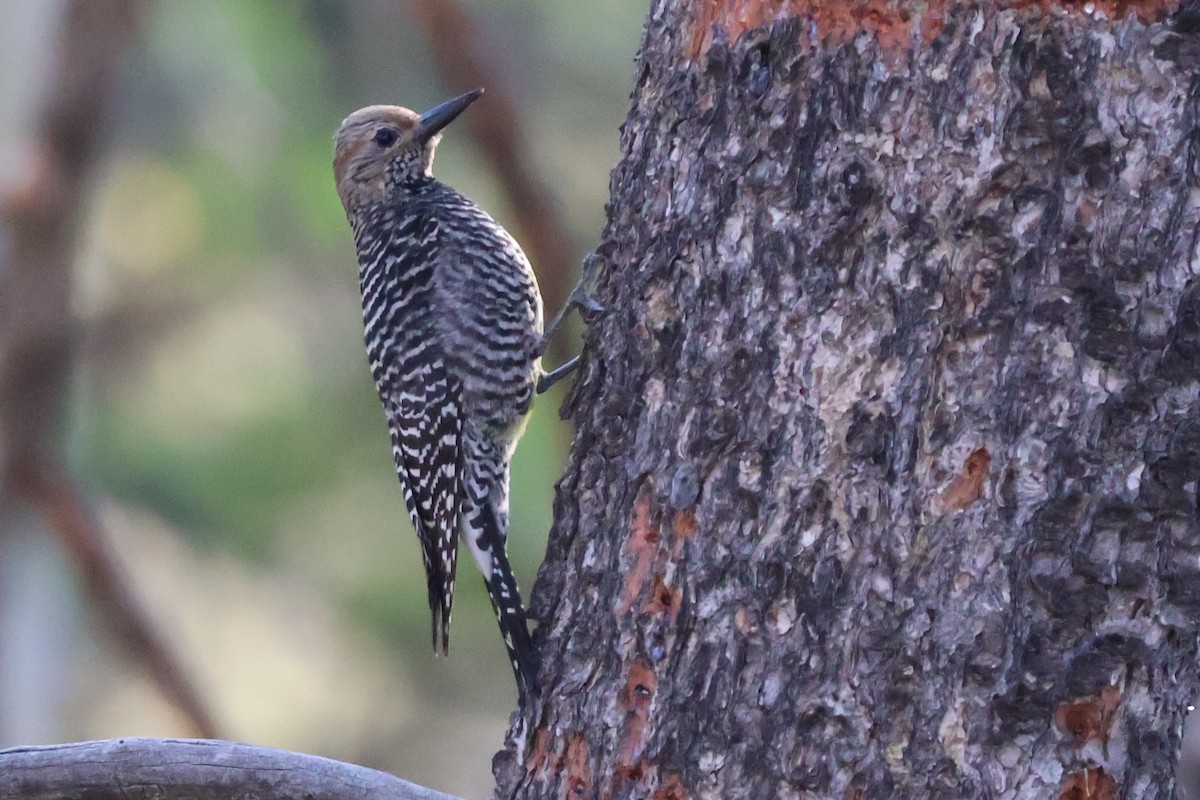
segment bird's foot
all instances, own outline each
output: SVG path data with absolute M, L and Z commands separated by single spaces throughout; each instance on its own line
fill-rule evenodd
M 577 367 L 581 357 L 577 355 L 558 367 L 539 376 L 537 380 L 536 389 L 537 394 L 543 394 L 562 379 L 572 373 Z
M 569 294 L 564 304 L 543 334 L 542 341 L 543 352 L 561 328 L 572 311 L 578 309 L 585 324 L 590 325 L 607 309 L 592 296 L 590 290 L 600 269 L 600 259 L 595 253 L 591 253 L 584 260 L 581 278 Z

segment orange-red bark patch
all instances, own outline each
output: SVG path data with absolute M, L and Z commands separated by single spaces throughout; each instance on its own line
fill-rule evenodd
M 791 18 L 801 18 L 807 23 L 803 29 L 813 31 L 817 41 L 835 45 L 849 41 L 863 31 L 877 39 L 885 54 L 893 57 L 904 53 L 919 44 L 931 42 L 943 29 L 950 0 L 928 0 L 920 4 L 907 0 L 695 0 L 695 11 L 687 56 L 693 62 L 705 56 L 717 35 L 733 43 L 748 31 Z M 1071 13 L 1115 21 L 1134 14 L 1143 24 L 1158 21 L 1178 8 L 1180 0 L 1007 0 L 1000 5 L 1048 14 L 1055 6 Z
M 1059 800 L 1118 800 L 1118 792 L 1115 780 L 1101 768 L 1083 770 L 1067 775 Z
M 648 581 L 658 550 L 660 538 L 660 532 L 653 522 L 650 507 L 650 488 L 643 486 L 634 502 L 634 510 L 630 533 L 625 550 L 633 558 L 633 565 L 626 575 L 625 585 L 617 613 L 621 617 L 631 609 Z
M 962 470 L 942 492 L 939 497 L 939 507 L 945 511 L 954 511 L 964 509 L 978 500 L 982 494 L 983 487 L 990 467 L 991 459 L 990 453 L 984 448 L 978 448 L 966 458 Z
M 689 57 L 694 60 L 706 55 L 718 30 L 729 42 L 734 42 L 748 31 L 790 18 L 803 18 L 820 41 L 829 41 L 834 44 L 850 41 L 860 31 L 870 32 L 887 52 L 910 48 L 915 16 L 906 3 L 893 0 L 736 0 L 699 0 L 693 27 Z M 930 38 L 936 37 L 944 23 L 946 0 L 929 0 L 921 17 L 921 34 Z
M 566 753 L 567 775 L 565 784 L 569 797 L 584 797 L 588 795 L 592 785 L 592 779 L 590 770 L 586 740 L 582 733 L 573 734 L 568 740 Z
M 1121 697 L 1120 690 L 1115 686 L 1107 686 L 1099 695 L 1081 698 L 1073 702 L 1061 704 L 1055 712 L 1054 720 L 1057 727 L 1074 738 L 1077 747 L 1081 747 L 1093 739 L 1098 739 L 1102 745 L 1107 745 Z
M 678 560 L 686 543 L 697 530 L 697 523 L 694 511 L 690 509 L 676 511 L 673 520 L 672 528 L 674 535 L 670 553 L 671 560 Z
M 641 783 L 646 777 L 650 769 L 645 759 L 633 764 L 618 764 L 616 768 L 616 772 L 621 781 L 616 785 L 623 790 L 625 783 Z
M 526 771 L 533 773 L 539 772 L 549 763 L 558 758 L 549 752 L 550 733 L 546 727 L 539 727 L 535 734 L 533 744 L 526 762 Z
M 627 777 L 633 777 L 635 773 L 641 773 L 638 767 L 648 730 L 650 707 L 658 687 L 656 674 L 651 663 L 643 656 L 638 656 L 629 667 L 626 683 L 618 698 L 618 707 L 626 712 L 625 723 L 617 753 L 616 763 Z
M 655 575 L 651 592 L 644 609 L 647 613 L 657 616 L 665 616 L 670 624 L 674 624 L 681 606 L 681 597 L 680 592 L 667 584 L 661 575 Z
M 693 535 L 697 528 L 697 524 L 695 514 L 692 510 L 684 510 L 676 511 L 673 522 L 674 531 L 678 539 L 686 539 Z
M 619 701 L 620 707 L 625 710 L 643 713 L 647 712 L 652 698 L 658 687 L 656 674 L 650 661 L 643 656 L 638 656 L 632 663 L 627 674 L 627 681 L 620 694 Z

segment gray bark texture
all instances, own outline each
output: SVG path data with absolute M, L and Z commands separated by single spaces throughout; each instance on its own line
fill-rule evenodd
M 131 738 L 0 750 L 0 798 L 7 800 L 459 800 L 452 797 L 367 768 L 310 755 L 215 740 L 183 740 Z
M 539 798 L 1171 798 L 1184 716 L 1197 684 L 1200 547 L 1196 488 L 1200 473 L 1200 3 L 1156 2 L 987 2 L 656 0 L 647 24 L 603 241 L 595 296 L 608 310 L 589 328 L 584 365 L 566 408 L 578 427 L 547 556 L 532 595 L 543 663 L 543 698 L 524 709 L 495 765 L 500 797 Z

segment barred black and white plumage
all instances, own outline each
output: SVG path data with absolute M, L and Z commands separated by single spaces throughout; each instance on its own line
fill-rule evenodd
M 506 554 L 510 458 L 524 426 L 541 369 L 542 313 L 540 296 L 527 258 L 509 233 L 467 198 L 431 177 L 431 165 L 440 130 L 480 95 L 479 90 L 454 99 L 422 115 L 395 106 L 373 106 L 356 111 L 344 121 L 335 138 L 334 176 L 356 239 L 368 358 L 389 427 L 395 461 L 411 519 L 422 545 L 435 652 L 448 650 L 459 536 L 467 543 L 484 577 L 521 691 L 536 690 L 536 663 L 518 587 Z

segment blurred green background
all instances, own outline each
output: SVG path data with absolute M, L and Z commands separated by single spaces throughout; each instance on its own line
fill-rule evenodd
M 431 656 L 424 579 L 365 361 L 352 239 L 331 180 L 331 134 L 345 115 L 366 103 L 397 103 L 423 110 L 451 95 L 431 65 L 430 45 L 404 1 L 161 0 L 147 3 L 142 30 L 122 72 L 102 156 L 79 232 L 76 301 L 84 333 L 69 415 L 66 449 L 151 613 L 181 653 L 229 738 L 314 752 L 368 764 L 464 797 L 490 792 L 490 755 L 499 748 L 515 698 L 513 680 L 486 596 L 469 560 L 462 567 L 449 660 Z M 637 2 L 562 3 L 557 0 L 477 0 L 467 6 L 482 55 L 497 67 L 495 82 L 515 100 L 538 174 L 562 209 L 580 259 L 598 238 L 646 4 Z M 135 735 L 180 735 L 180 721 L 87 609 L 77 576 L 53 546 L 32 540 L 7 561 L 22 566 L 7 607 L 0 745 Z M 541 398 L 514 463 L 510 549 L 526 593 L 532 584 L 551 521 L 552 492 L 571 435 L 556 414 L 562 393 Z M 0 7 L 0 180 L 10 179 L 39 107 L 35 52 L 52 46 L 60 1 L 19 0 Z M 435 172 L 513 227 L 503 192 L 464 126 L 453 126 L 440 147 Z

